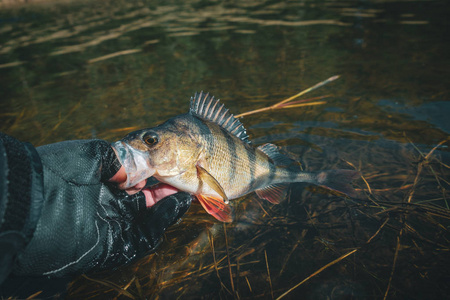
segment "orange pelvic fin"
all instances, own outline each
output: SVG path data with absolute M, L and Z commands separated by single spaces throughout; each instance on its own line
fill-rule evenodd
M 222 199 L 201 195 L 197 195 L 197 198 L 203 207 L 207 212 L 213 216 L 218 220 L 224 222 L 230 222 L 232 221 L 232 217 L 231 210 L 230 206 L 224 203 Z

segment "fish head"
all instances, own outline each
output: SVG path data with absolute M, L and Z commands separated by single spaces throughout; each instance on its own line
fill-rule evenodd
M 128 188 L 133 186 L 143 180 L 153 176 L 159 179 L 165 177 L 170 177 L 179 175 L 185 172 L 190 168 L 195 167 L 201 152 L 199 144 L 192 137 L 187 127 L 184 123 L 171 120 L 156 127 L 144 129 L 130 133 L 121 140 L 112 145 L 117 150 L 119 160 L 125 168 L 127 175 L 127 180 L 120 188 Z

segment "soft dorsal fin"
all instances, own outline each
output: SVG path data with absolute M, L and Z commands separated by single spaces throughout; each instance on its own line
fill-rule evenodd
M 199 93 L 195 93 L 194 97 L 191 97 L 190 113 L 204 120 L 210 121 L 220 126 L 229 132 L 243 141 L 250 144 L 249 136 L 247 135 L 246 130 L 241 122 L 230 113 L 228 109 L 225 108 L 223 104 L 219 103 L 220 99 L 215 99 L 214 95 L 211 97 L 208 93 L 204 94 L 203 91 Z
M 273 163 L 277 166 L 285 168 L 294 168 L 300 170 L 299 166 L 298 166 L 296 161 L 280 153 L 277 146 L 273 144 L 268 143 L 260 146 L 257 149 L 261 151 L 268 156 Z M 274 204 L 279 204 L 284 198 L 285 200 L 289 188 L 289 184 L 278 184 L 272 185 L 256 190 L 256 194 L 257 194 L 259 198 L 267 200 Z
M 261 151 L 265 154 L 273 161 L 275 165 L 282 166 L 290 166 L 297 163 L 296 161 L 280 153 L 277 146 L 273 144 L 267 143 L 256 148 Z

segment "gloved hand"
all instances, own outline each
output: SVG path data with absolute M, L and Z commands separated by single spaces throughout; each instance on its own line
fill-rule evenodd
M 24 250 L 18 254 L 13 272 L 18 275 L 38 275 L 59 276 L 117 267 L 152 252 L 157 246 L 167 228 L 178 221 L 189 208 L 192 198 L 188 193 L 179 193 L 166 197 L 150 208 L 146 207 L 146 198 L 142 192 L 131 195 L 117 188 L 115 184 L 107 181 L 119 170 L 120 165 L 110 144 L 101 140 L 88 140 L 84 141 L 70 141 L 53 144 L 37 148 L 43 167 L 44 189 L 44 201 L 41 215 L 38 221 L 33 237 Z

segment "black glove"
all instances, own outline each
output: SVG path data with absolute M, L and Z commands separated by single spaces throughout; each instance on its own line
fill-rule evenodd
M 37 148 L 43 167 L 44 189 L 44 201 L 41 215 L 38 221 L 33 237 L 24 250 L 18 254 L 13 272 L 18 275 L 37 275 L 60 276 L 110 268 L 125 264 L 133 260 L 144 256 L 154 250 L 168 227 L 178 221 L 190 206 L 192 198 L 188 193 L 180 193 L 164 198 L 150 209 L 146 208 L 145 198 L 142 192 L 130 196 L 107 181 L 119 170 L 120 165 L 109 143 L 101 140 L 89 140 L 87 141 L 68 141 Z

